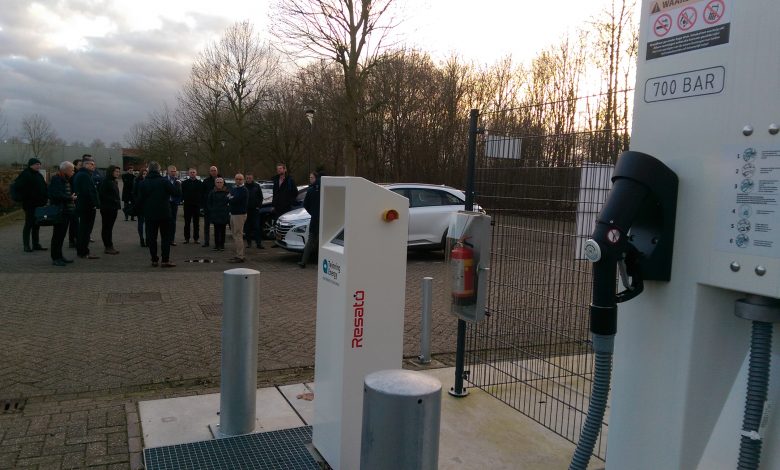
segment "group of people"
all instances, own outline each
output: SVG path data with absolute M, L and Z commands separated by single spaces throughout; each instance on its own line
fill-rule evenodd
M 112 237 L 113 227 L 119 209 L 121 205 L 117 180 L 121 170 L 113 165 L 108 167 L 105 178 L 97 178 L 95 160 L 89 155 L 84 155 L 81 160 L 62 162 L 48 185 L 40 172 L 41 162 L 36 158 L 30 158 L 27 165 L 14 182 L 15 191 L 21 200 L 25 215 L 25 222 L 23 230 L 23 250 L 27 252 L 48 250 L 40 244 L 39 228 L 35 220 L 35 210 L 48 202 L 61 208 L 60 214 L 54 224 L 50 250 L 53 265 L 64 266 L 74 261 L 64 257 L 62 250 L 65 237 L 70 232 L 70 248 L 76 248 L 78 257 L 88 259 L 100 258 L 91 253 L 89 247 L 97 210 L 101 210 L 102 222 L 101 234 L 106 254 L 116 255 L 120 252 L 114 248 Z
M 113 228 L 120 210 L 124 211 L 125 221 L 136 221 L 141 247 L 148 247 L 152 266 L 174 267 L 171 257 L 171 247 L 176 245 L 176 223 L 179 205 L 183 205 L 184 225 L 184 243 L 200 243 L 200 218 L 203 217 L 203 247 L 213 246 L 213 251 L 224 251 L 227 226 L 231 228 L 234 245 L 234 256 L 227 262 L 242 263 L 246 260 L 245 250 L 254 242 L 257 249 L 262 249 L 262 218 L 259 210 L 263 200 L 262 190 L 251 174 L 236 174 L 234 187 L 229 187 L 215 166 L 209 167 L 209 176 L 202 180 L 198 178 L 196 169 L 190 167 L 187 178 L 180 182 L 176 166 L 169 166 L 164 173 L 159 163 L 152 161 L 137 174 L 130 167 L 123 175 L 118 167 L 109 165 L 104 177 L 96 172 L 94 158 L 85 154 L 80 160 L 62 162 L 48 185 L 40 172 L 41 162 L 35 158 L 30 159 L 27 166 L 14 183 L 22 201 L 25 214 L 23 242 L 25 252 L 47 249 L 40 244 L 39 227 L 35 222 L 35 209 L 48 203 L 61 207 L 62 219 L 53 226 L 50 250 L 53 265 L 64 266 L 74 261 L 64 257 L 62 252 L 65 236 L 71 232 L 70 244 L 82 259 L 99 259 L 89 248 L 96 212 L 100 210 L 102 223 L 101 234 L 105 254 L 114 255 L 120 254 L 113 244 Z M 277 216 L 290 210 L 297 195 L 297 186 L 283 163 L 278 163 L 273 181 L 272 212 Z M 312 216 L 310 235 L 299 266 L 304 267 L 308 258 L 316 249 L 319 214 L 319 175 L 312 172 L 304 206 Z M 210 245 L 210 226 L 213 226 L 213 245 Z M 123 183 L 121 193 L 118 184 L 119 179 Z

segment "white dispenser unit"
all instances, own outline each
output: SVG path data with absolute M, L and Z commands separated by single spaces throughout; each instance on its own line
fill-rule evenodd
M 322 177 L 322 189 L 317 304 L 313 445 L 333 469 L 358 469 L 360 465 L 363 385 L 366 374 L 386 369 L 400 369 L 402 364 L 408 225 L 408 199 L 364 179 L 355 177 Z

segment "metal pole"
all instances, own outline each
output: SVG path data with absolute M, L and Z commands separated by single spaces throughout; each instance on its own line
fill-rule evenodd
M 477 109 L 472 109 L 470 113 L 468 151 L 465 210 L 469 211 L 473 210 L 475 169 L 476 161 L 476 145 L 477 127 L 479 112 Z M 457 397 L 465 397 L 469 392 L 463 388 L 464 375 L 466 324 L 464 320 L 458 319 L 457 329 L 456 352 L 455 378 L 454 387 L 449 390 L 450 395 Z
M 363 411 L 360 468 L 375 470 L 407 469 L 434 470 L 438 469 L 438 462 L 441 410 L 441 383 L 436 379 L 420 372 L 404 370 L 383 370 L 366 375 L 364 382 Z
M 433 277 L 424 277 L 422 281 L 422 312 L 421 323 L 420 346 L 421 354 L 417 357 L 420 364 L 429 364 L 431 361 L 431 345 L 432 323 L 432 287 Z
M 259 272 L 251 269 L 240 268 L 225 271 L 223 277 L 223 307 L 220 412 L 219 436 L 230 436 L 250 433 L 255 430 L 256 414 L 257 364 L 258 334 L 258 314 Z

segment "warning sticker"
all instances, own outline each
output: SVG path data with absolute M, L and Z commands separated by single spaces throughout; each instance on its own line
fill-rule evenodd
M 651 3 L 650 26 L 651 30 L 648 37 L 646 59 L 650 60 L 691 51 L 726 44 L 730 41 L 730 3 L 735 0 L 660 0 Z

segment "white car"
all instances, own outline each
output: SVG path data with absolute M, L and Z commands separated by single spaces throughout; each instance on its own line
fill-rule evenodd
M 442 249 L 445 245 L 450 214 L 465 209 L 465 193 L 454 188 L 442 185 L 420 184 L 404 184 L 398 183 L 381 185 L 392 191 L 404 196 L 410 201 L 409 212 L 408 248 Z M 275 230 L 275 243 L 281 247 L 294 252 L 302 252 L 308 236 L 308 227 L 311 215 L 302 207 L 283 214 L 277 219 Z M 475 205 L 474 210 L 484 212 L 479 206 Z

